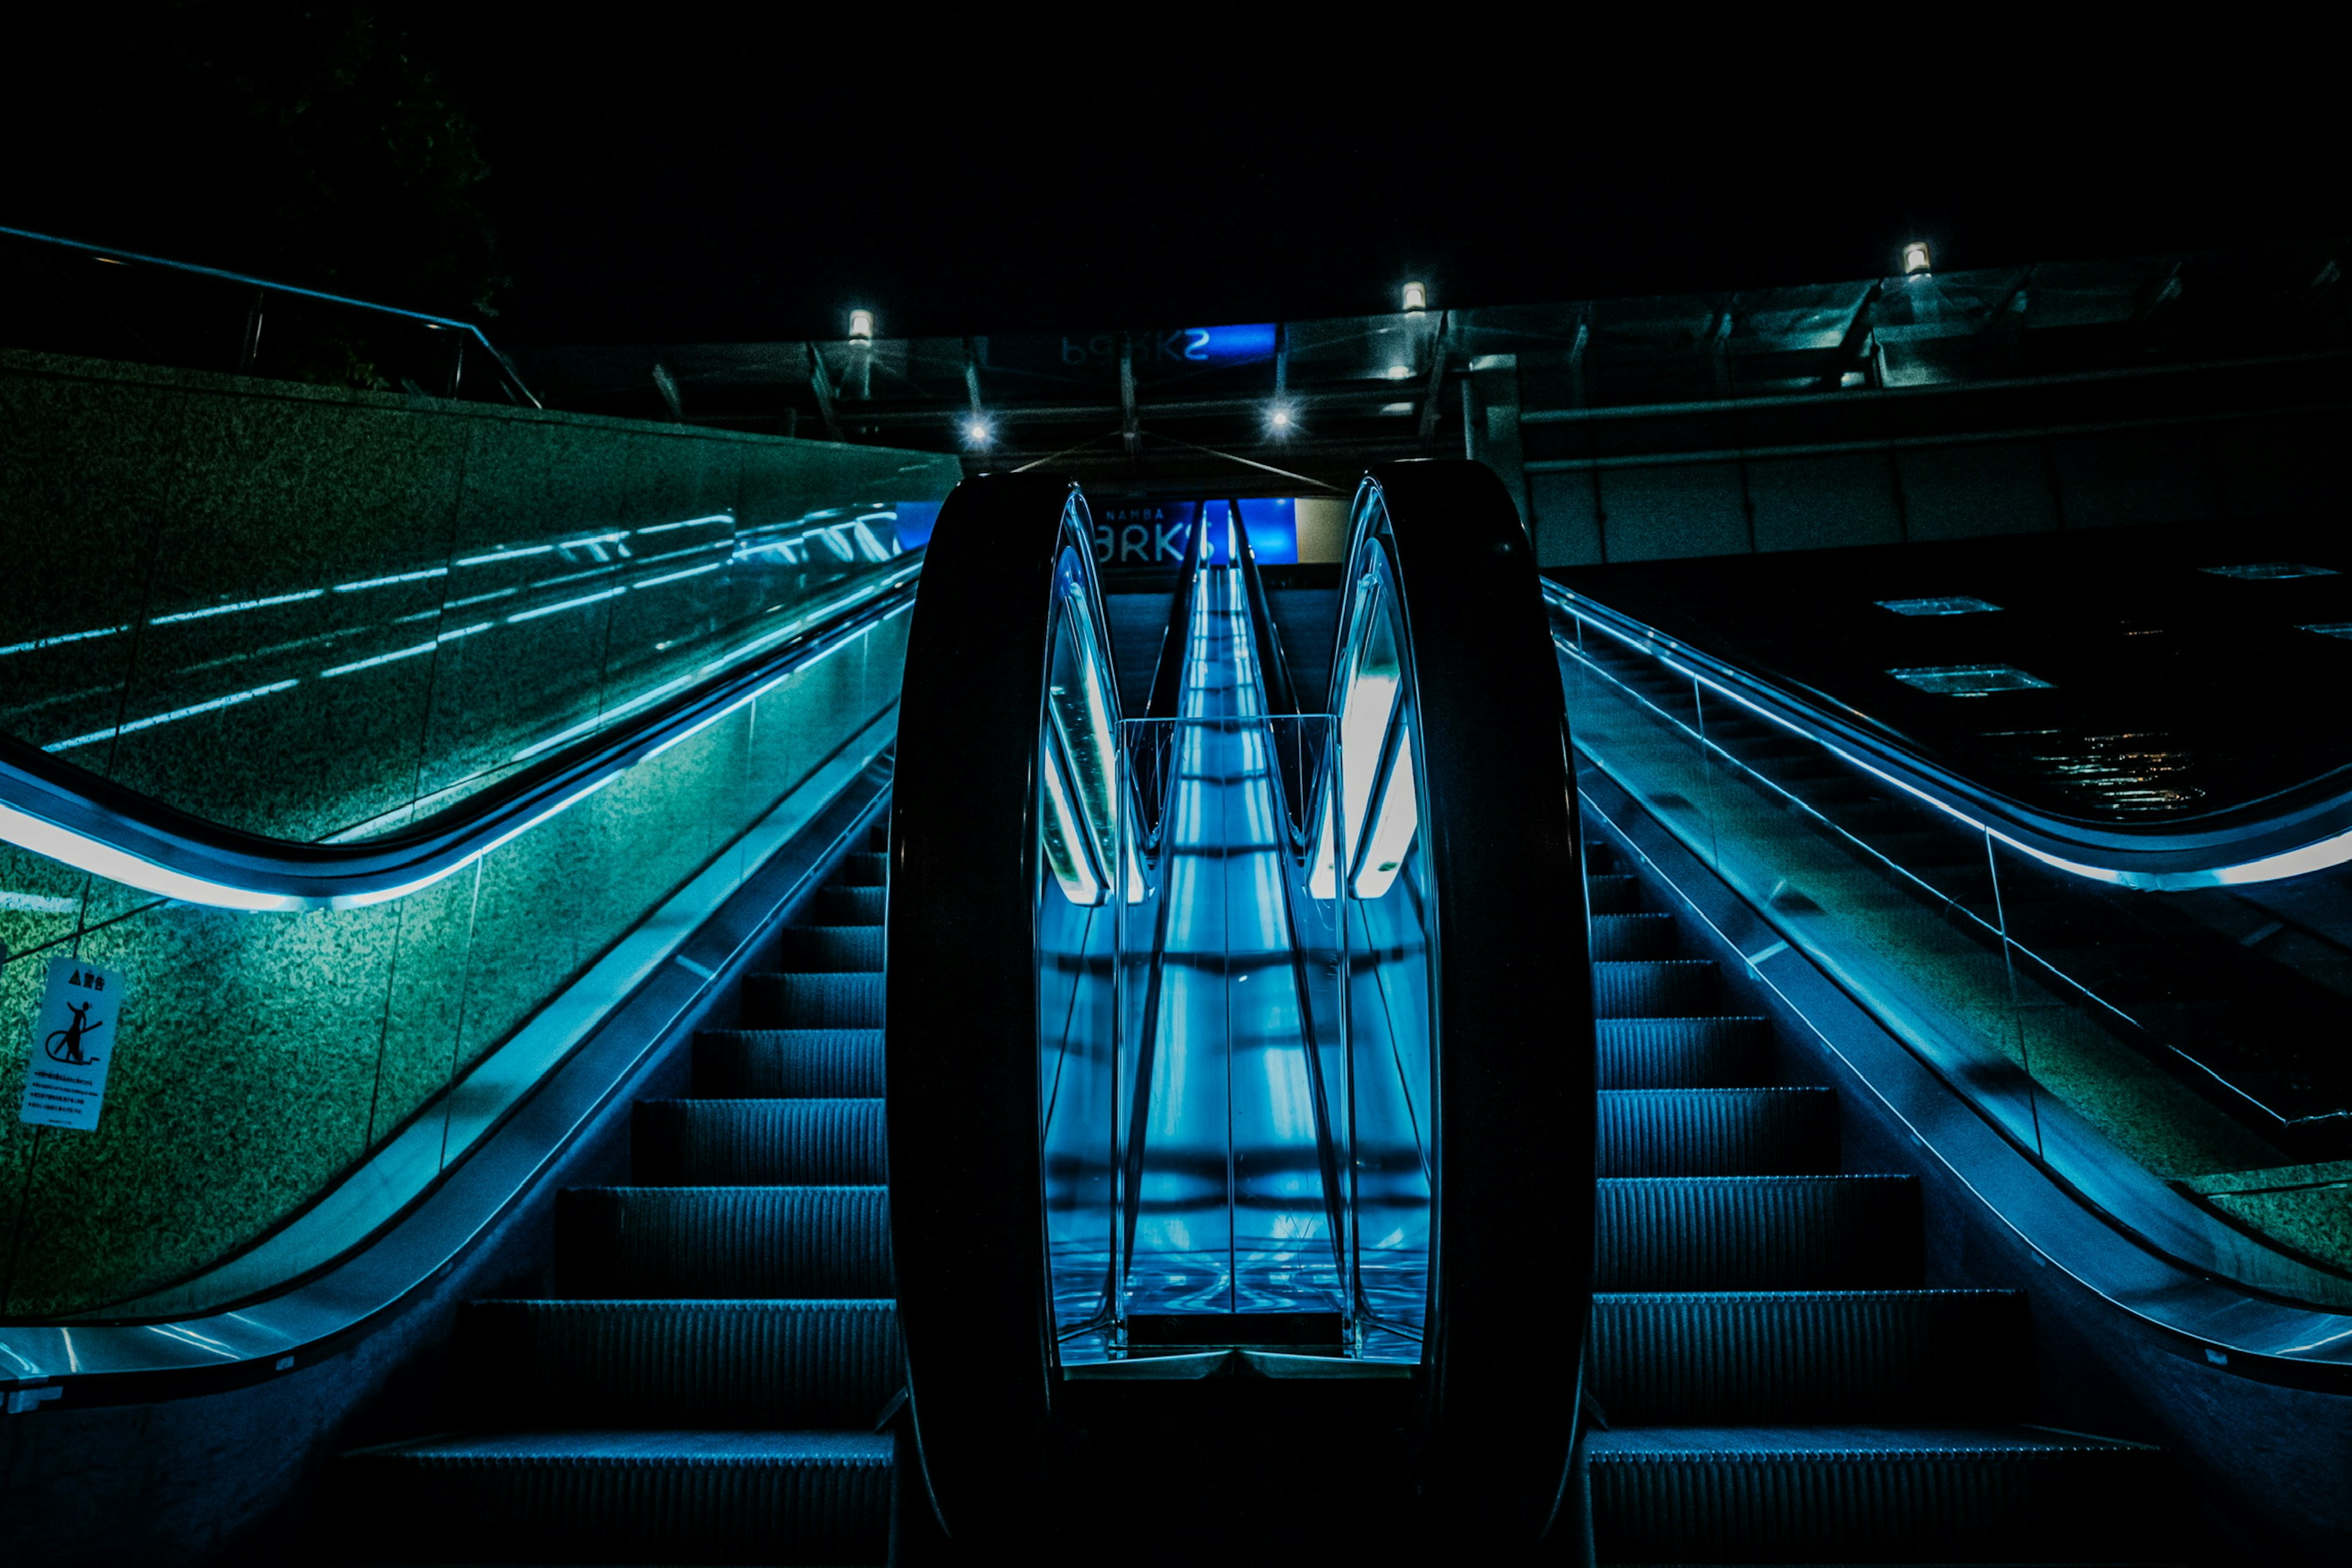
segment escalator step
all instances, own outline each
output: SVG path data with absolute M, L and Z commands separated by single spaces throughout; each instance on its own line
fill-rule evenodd
M 823 923 L 833 925 L 880 925 L 885 920 L 887 889 L 879 886 L 825 886 L 817 890 L 812 910 Z
M 1998 1422 L 2027 1414 L 2031 1357 L 2024 1297 L 2016 1291 L 1907 1290 L 1601 1294 L 1594 1298 L 1588 1378 L 1612 1426 L 1809 1422 Z
M 1598 1017 L 1650 1016 L 1700 1016 L 1717 1012 L 1720 1003 L 1720 977 L 1717 964 L 1711 960 L 1652 959 L 1593 963 L 1594 1012 Z
M 509 1426 L 849 1428 L 866 1431 L 902 1382 L 895 1305 L 887 1300 L 593 1301 L 520 1300 L 471 1302 L 459 1310 L 455 1348 L 460 1383 L 486 1424 Z
M 887 854 L 878 851 L 845 853 L 829 881 L 832 885 L 846 887 L 881 887 L 887 884 Z
M 1600 1087 L 1606 1089 L 1725 1087 L 1751 1084 L 1767 1074 L 1772 1037 L 1769 1022 L 1761 1017 L 1607 1018 L 1597 1022 Z
M 887 1556 L 894 1440 L 887 1433 L 682 1430 L 659 1432 L 550 1432 L 438 1438 L 357 1451 L 344 1460 L 344 1473 L 364 1500 L 351 1518 L 368 1518 L 383 1550 L 407 1547 L 444 1560 L 636 1563 L 880 1563 Z
M 1806 1173 L 1835 1172 L 1840 1158 L 1834 1092 L 1814 1087 L 1612 1090 L 1599 1094 L 1599 1174 L 1604 1177 Z
M 865 1097 L 883 1094 L 883 1035 L 880 1029 L 738 1029 L 699 1031 L 693 1043 L 692 1086 L 697 1096 L 787 1097 Z
M 1591 912 L 1596 915 L 1601 914 L 1639 912 L 1642 909 L 1642 890 L 1638 877 L 1622 874 L 1603 874 L 1587 876 L 1588 900 Z
M 880 973 L 769 973 L 747 974 L 741 991 L 740 1017 L 746 1026 L 762 1028 L 879 1028 L 883 1023 L 884 976 Z
M 1583 846 L 1583 865 L 1587 877 L 1617 873 L 1622 869 L 1619 852 L 1613 844 L 1601 840 L 1588 840 Z
M 2155 1448 L 2022 1427 L 1655 1427 L 1593 1432 L 1587 1443 L 1596 1554 L 1601 1562 L 2113 1562 L 2165 1558 L 2164 1457 Z
M 884 1100 L 877 1099 L 763 1099 L 721 1098 L 638 1101 L 633 1109 L 632 1168 L 634 1181 L 649 1185 L 877 1184 L 886 1182 Z
M 1918 1286 L 1924 1269 L 1919 1186 L 1914 1176 L 1870 1175 L 1713 1176 L 1601 1181 L 1597 1187 L 1596 1289 L 1606 1290 L 1728 1290 L 1903 1288 Z
M 1601 914 L 1591 919 L 1591 956 L 1595 962 L 1658 959 L 1671 956 L 1675 943 L 1675 925 L 1673 916 L 1664 913 Z
M 790 971 L 820 972 L 881 972 L 884 967 L 884 931 L 878 924 L 785 927 L 780 933 L 780 968 Z
M 881 1186 L 614 1187 L 568 1190 L 559 1195 L 555 1214 L 556 1263 L 562 1294 L 600 1298 L 709 1298 L 878 1297 L 891 1295 L 887 1194 Z
M 887 816 L 876 817 L 869 826 L 867 834 L 866 849 L 873 853 L 887 853 L 888 846 L 888 820 Z

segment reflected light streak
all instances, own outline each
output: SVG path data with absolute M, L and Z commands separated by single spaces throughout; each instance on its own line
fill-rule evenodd
M 666 584 L 719 570 L 730 563 L 715 562 L 701 565 L 668 573 L 632 584 L 633 589 L 639 591 Z
M 49 744 L 42 748 L 53 754 L 196 715 L 235 706 L 299 685 L 298 679 L 290 679 L 130 721 Z
M 316 588 L 303 591 L 157 616 L 149 621 L 150 626 L 163 626 L 306 601 L 323 596 L 328 590 Z
M 688 528 L 705 526 L 733 525 L 736 520 L 730 512 L 708 515 L 682 521 L 640 528 L 635 531 L 640 536 L 652 535 Z
M 1361 867 L 1354 879 L 1353 890 L 1358 898 L 1373 901 L 1384 896 L 1396 879 L 1418 827 L 1418 802 L 1412 748 L 1407 736 L 1400 736 Z
M 0 657 L 28 651 L 36 651 L 53 647 L 116 635 L 130 628 L 125 625 L 50 636 L 0 647 Z
M 439 639 L 324 669 L 320 672 L 320 679 L 331 679 L 393 663 L 434 651 L 438 647 Z
M 517 624 L 586 605 L 616 596 L 627 591 L 625 586 L 611 589 L 548 605 L 516 613 L 506 617 L 507 624 Z
M 453 563 L 454 567 L 469 567 L 488 564 L 553 552 L 556 547 L 550 543 L 501 551 L 459 559 Z
M 402 584 L 447 576 L 448 567 L 432 568 L 334 585 L 332 591 L 339 594 L 347 594 Z

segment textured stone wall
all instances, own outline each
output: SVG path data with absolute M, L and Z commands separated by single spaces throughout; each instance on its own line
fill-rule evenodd
M 0 731 L 205 818 L 303 841 L 395 829 L 527 764 L 530 746 L 641 702 L 889 566 L 887 525 L 844 521 L 938 501 L 959 475 L 954 458 L 0 352 Z M 248 915 L 171 902 L 0 844 L 0 1316 L 23 1319 L 91 1310 L 163 1289 L 263 1237 L 405 1125 L 437 1113 L 448 1085 L 896 698 L 903 616 L 448 880 L 401 901 L 360 910 Z M 123 969 L 132 989 L 96 1132 L 32 1128 L 16 1119 L 43 975 L 60 954 Z

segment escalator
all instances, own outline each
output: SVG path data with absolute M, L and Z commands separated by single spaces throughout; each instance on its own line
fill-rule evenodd
M 2109 1563 L 2219 1559 L 2245 1541 L 2288 1561 L 2328 1527 L 2264 1519 L 2286 1494 L 2319 1495 L 2342 1403 L 2330 1269 L 2299 1193 L 2335 1182 L 2322 1079 L 2281 1069 L 2305 1127 L 2211 1131 L 2212 1088 L 2141 1096 L 2243 1166 L 2145 1171 L 2093 1139 L 2080 1001 L 2132 1011 L 2107 969 L 2116 910 L 2006 877 L 2013 852 L 2065 859 L 2051 812 L 1977 820 L 1989 898 L 1952 885 L 1967 771 L 1854 721 L 1854 703 L 1593 584 L 1543 584 L 1509 497 L 1475 464 L 1403 463 L 1366 479 L 1337 572 L 1268 581 L 1235 504 L 1202 503 L 1172 579 L 1106 581 L 1082 494 L 1045 475 L 946 476 L 883 451 L 811 505 L 788 444 L 668 450 L 708 433 L 630 431 L 653 498 L 614 491 L 615 525 L 512 520 L 451 486 L 458 537 L 288 565 L 280 578 L 44 624 L 14 643 L 5 773 L 9 1005 L 30 1009 L 37 964 L 121 970 L 158 996 L 184 952 L 177 1082 L 129 1057 L 103 1135 L 52 1126 L 10 1148 L 17 1208 L 0 1348 L 22 1521 L 150 1421 L 206 1507 L 270 1475 L 268 1529 L 186 1558 L 837 1563 L 1118 1554 L 1139 1562 Z M 541 479 L 589 437 L 515 404 L 467 437 Z M 2072 1042 L 2068 1076 L 1937 1034 L 1930 1005 L 1945 984 L 2027 1043 Z M 332 800 L 301 800 L 298 769 L 242 797 L 230 767 L 258 733 L 284 756 L 336 755 Z M 164 395 L 110 371 L 7 363 L 0 370 L 87 400 Z M 132 626 L 171 665 L 89 696 L 100 655 Z M 2159 1044 L 2205 1068 L 2294 1065 L 2210 1028 Z M 346 990 L 373 1010 L 377 1057 L 321 1050 L 352 1018 L 313 1001 Z M 106 1253 L 59 1191 L 169 1241 Z M 2170 842 L 2124 846 L 2118 877 L 2185 875 Z M 1864 878 L 1893 873 L 1941 900 L 1923 917 Z M 267 1057 L 288 997 L 310 1007 L 278 1030 L 318 1059 Z M 2269 1468 L 2218 1451 L 2269 1423 Z M 160 1128 L 205 1157 L 157 1166 Z
M 1543 1151 L 1535 1180 L 1566 1189 L 1510 1225 L 1539 1255 L 1505 1279 L 1481 1279 L 1477 1219 L 1457 1224 L 1453 1268 L 1433 1244 L 1438 1121 L 1429 1088 L 1426 1020 L 1392 1005 L 1377 1040 L 1389 1071 L 1376 1081 L 1337 1026 L 1343 992 L 1427 994 L 1429 942 L 1395 923 L 1436 887 L 1409 818 L 1449 771 L 1410 761 L 1413 669 L 1399 643 L 1396 529 L 1370 491 L 1355 636 L 1340 658 L 1377 700 L 1353 773 L 1336 758 L 1332 723 L 1266 707 L 1295 706 L 1244 541 L 1239 568 L 1193 562 L 1169 603 L 1156 682 L 1178 711 L 1111 731 L 1112 671 L 1085 554 L 1083 502 L 1061 484 L 969 484 L 947 510 L 930 559 L 910 698 L 930 657 L 950 659 L 958 716 L 991 686 L 959 632 L 954 574 L 1020 560 L 991 527 L 1042 535 L 1053 605 L 1023 724 L 926 756 L 946 724 L 919 703 L 901 723 L 887 900 L 877 821 L 738 994 L 736 1027 L 697 1035 L 691 1096 L 638 1101 L 631 1121 L 629 1184 L 567 1190 L 553 1211 L 555 1295 L 465 1306 L 454 1361 L 467 1429 L 351 1452 L 339 1467 L 337 1512 L 412 1522 L 378 1544 L 388 1558 L 846 1562 L 1076 1544 L 1145 1510 L 1153 1524 L 1139 1558 L 1261 1560 L 1335 1547 L 1385 1559 L 1402 1537 L 1531 1545 L 1561 1506 L 1571 1436 L 1589 1174 Z M 1086 1082 L 1120 1079 L 1072 1028 L 1089 967 L 1099 979 L 1146 977 L 1141 1039 L 1117 1095 L 1088 1107 Z M 1452 1125 L 1529 1114 L 1573 1135 L 1573 1030 L 1525 1053 L 1533 1072 L 1486 1068 L 1524 1092 L 1504 1107 L 1468 1086 Z M 935 804 L 957 836 L 933 877 L 979 877 L 1044 912 L 993 931 L 965 902 L 909 900 Z M 1481 1342 L 1483 1296 L 1549 1277 L 1567 1320 L 1547 1345 Z M 1020 956 L 997 984 L 1039 975 L 1037 1002 L 1007 1016 L 935 980 L 992 935 Z M 1020 879 L 963 851 L 992 819 L 971 805 L 994 763 L 1034 797 L 1034 814 L 1006 813 Z M 1083 808 L 1129 778 L 1157 798 L 1157 834 L 1103 833 Z M 1524 1136 L 1452 1163 L 1461 1186 L 1526 1180 Z M 1003 1268 L 1014 1238 L 977 1229 L 972 1210 L 1025 1215 L 1043 1277 Z M 1479 1401 L 1539 1391 L 1547 1374 L 1560 1384 L 1543 1411 L 1454 1433 Z M 1045 1373 L 1045 1440 L 1030 1452 L 1005 1385 L 1037 1368 Z M 972 604 L 988 640 L 1034 659 L 1039 640 L 992 594 Z M 1430 1397 L 1424 1345 L 1449 1329 L 1457 1365 L 1449 1410 Z M 979 1047 L 1008 1024 L 1042 1070 L 1029 1084 Z M 1328 1509 L 1258 1495 L 1268 1468 L 1316 1490 Z M 1089 939 L 1101 910 L 1150 938 L 1140 953 Z M 953 1020 L 937 1044 L 908 1028 L 912 991 Z M 1029 1191 L 972 1163 L 973 1146 L 1026 1163 Z M 1356 919 L 1358 984 L 1332 963 L 1342 912 Z M 954 942 L 919 965 L 923 913 L 953 925 Z M 998 1309 L 1036 1314 L 1029 1338 L 990 1332 Z M 1072 1129 L 1130 1141 L 1088 1161 Z M 1558 752 L 1538 752 L 1559 813 Z M 1087 1203 L 1089 1177 L 1109 1173 L 1111 1202 Z M 946 1261 L 963 1270 L 944 1291 L 924 1274 Z M 959 1415 L 992 1440 L 958 1446 Z M 908 1125 L 928 1111 L 940 1153 Z M 1552 1006 L 1518 1012 L 1558 1032 Z
M 895 1470 L 887 1407 L 901 1384 L 890 1277 L 882 1100 L 881 978 L 884 868 L 878 825 L 838 858 L 806 915 L 776 934 L 763 968 L 742 977 L 736 1026 L 695 1034 L 688 1096 L 637 1101 L 631 1119 L 628 1183 L 562 1192 L 554 1209 L 555 1297 L 470 1301 L 458 1313 L 452 1355 L 464 1432 L 358 1450 L 341 1460 L 336 1512 L 385 1521 L 375 1551 L 394 1560 L 876 1563 L 888 1554 Z
M 1007 478 L 968 484 L 931 547 L 894 794 L 888 1016 L 893 1152 L 892 1191 L 895 1258 L 925 1491 L 950 1541 L 974 1552 L 1087 1535 L 1149 1494 L 1187 1500 L 1139 1551 L 1261 1555 L 1341 1542 L 1392 1551 L 1400 1533 L 1533 1543 L 1559 1509 L 1573 1432 L 1589 1173 L 1554 1153 L 1580 1143 L 1580 986 L 1540 996 L 1504 977 L 1581 943 L 1574 910 L 1548 895 L 1575 872 L 1557 725 L 1491 721 L 1514 696 L 1540 707 L 1554 686 L 1526 617 L 1478 617 L 1483 595 L 1533 591 L 1523 535 L 1492 480 L 1450 505 L 1391 500 L 1434 481 L 1410 471 L 1365 491 L 1338 658 L 1337 712 L 1297 711 L 1244 539 L 1211 552 L 1195 527 L 1139 717 L 1115 704 L 1147 683 L 1114 652 L 1096 578 L 1082 500 L 1058 482 Z M 1415 651 L 1449 634 L 1464 645 L 1509 647 L 1521 679 L 1489 682 Z M 1323 1482 L 1332 1506 L 1303 1510 L 1253 1482 L 1254 1460 Z M 1450 568 L 1444 528 L 1492 537 L 1488 580 Z M 1531 1290 L 1561 1305 L 1564 1331 L 1528 1343 L 1517 1304 Z M 1484 816 L 1537 831 L 1444 837 L 1420 825 Z M 1456 1026 L 1485 1048 L 1439 1057 L 1431 1038 Z M 1004 606 L 1044 603 L 1045 624 L 1023 627 Z
M 1679 918 L 1645 887 L 1632 846 L 1602 837 L 1586 844 L 1598 1069 L 1595 1253 L 1583 1460 L 1556 1549 L 1608 1562 L 1791 1560 L 2156 1561 L 2165 1556 L 2162 1456 L 2153 1447 L 2032 1426 L 2031 1328 L 2021 1291 L 1925 1287 L 1927 1241 L 1917 1178 L 1845 1170 L 1835 1092 L 1790 1082 L 1772 1018 L 1744 1011 Z M 640 1101 L 633 1121 L 631 1185 L 568 1192 L 556 1214 L 558 1299 L 474 1302 L 460 1319 L 457 1364 L 476 1430 L 355 1453 L 345 1463 L 352 1506 L 373 1517 L 433 1521 L 396 1554 L 717 1560 L 856 1561 L 952 1551 L 993 1521 L 950 1514 L 946 1540 L 920 1470 L 895 1468 L 893 1432 L 907 1433 L 885 1211 L 882 830 L 877 823 L 776 945 L 781 970 L 745 977 L 738 1027 L 697 1036 L 692 1098 Z M 1062 1448 L 1039 1468 L 1047 1495 L 1002 1527 L 1028 1543 L 1153 1516 L 1142 1560 L 1269 1560 L 1339 1546 L 1384 1561 L 1417 1529 L 1438 1552 L 1466 1531 L 1417 1514 L 1412 1314 L 1359 1266 L 1354 1300 L 1341 1292 L 1349 1204 L 1329 1205 L 1328 1113 L 1300 1117 L 1286 1161 L 1273 1120 L 1227 1094 L 1166 1106 L 1174 1075 L 1144 1064 L 1127 1169 L 1123 1344 L 1056 1279 Z M 1126 761 L 1195 795 L 1164 815 L 1171 892 L 1188 860 L 1252 880 L 1251 858 L 1278 858 L 1307 766 L 1284 767 L 1272 706 L 1288 668 L 1244 539 L 1232 568 L 1199 563 L 1160 602 L 1177 716 L 1129 721 Z M 1143 970 L 1215 969 L 1228 1006 L 1288 963 L 1264 902 L 1195 876 L 1167 921 L 1134 889 L 1154 934 Z M 1233 1036 L 1292 1038 L 1289 1071 L 1308 1110 L 1310 1021 L 1260 1007 Z M 1062 896 L 1081 858 L 1048 826 L 1038 893 Z M 1205 1036 L 1196 987 L 1148 1037 L 1172 1046 Z M 1254 1503 L 1254 1482 L 1276 1473 L 1329 1506 Z M 1224 1210 L 1223 1257 L 1201 1245 L 1202 1208 Z M 1351 1162 L 1360 1180 L 1384 1163 L 1368 1137 Z M 1140 689 L 1135 637 L 1118 684 Z M 924 1459 L 954 1477 L 943 1443 Z
M 2032 1323 L 2021 1290 L 1926 1286 L 1926 1235 L 1917 1176 L 1848 1166 L 1836 1092 L 1791 1079 L 1793 1064 L 1769 1017 L 1738 1012 L 1717 960 L 1695 955 L 1689 918 L 1655 907 L 1630 846 L 1604 839 L 1588 847 L 1600 1050 L 1600 1190 L 1590 1389 L 1607 1426 L 1586 1439 L 1586 1478 L 1598 1562 L 2162 1562 L 2172 1555 L 2164 1457 L 2153 1447 L 2033 1425 Z

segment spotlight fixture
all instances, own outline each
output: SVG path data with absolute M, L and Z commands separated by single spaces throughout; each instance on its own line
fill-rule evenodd
M 975 447 L 985 447 L 991 443 L 992 433 L 990 424 L 984 417 L 973 416 L 968 420 L 964 427 L 964 434 L 969 443 Z
M 1276 405 L 1270 409 L 1267 417 L 1270 429 L 1277 435 L 1286 434 L 1294 426 L 1294 416 L 1291 409 L 1286 405 Z
M 1902 251 L 1902 268 L 1906 277 L 1927 273 L 1931 268 L 1931 258 L 1928 244 L 1916 240 L 1904 245 Z
M 1402 310 L 1407 313 L 1417 313 L 1426 310 L 1428 302 L 1428 291 L 1424 283 L 1418 281 L 1408 281 L 1402 287 Z
M 871 340 L 875 334 L 875 316 L 870 310 L 853 310 L 850 314 L 849 337 L 853 340 Z

